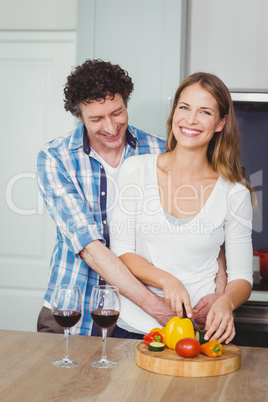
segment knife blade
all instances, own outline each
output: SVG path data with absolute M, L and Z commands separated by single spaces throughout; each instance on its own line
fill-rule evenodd
M 184 304 L 183 305 L 183 316 L 184 318 L 188 318 L 192 323 L 195 330 L 199 332 L 203 332 L 205 330 L 201 330 L 198 325 L 197 325 L 193 319 L 188 317 L 186 312 Z

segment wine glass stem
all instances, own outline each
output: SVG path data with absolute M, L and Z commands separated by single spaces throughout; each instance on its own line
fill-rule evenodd
M 68 353 L 68 341 L 69 329 L 64 328 L 66 329 L 64 329 L 65 339 L 65 352 L 64 359 L 66 362 L 69 358 Z
M 102 360 L 107 360 L 106 353 L 106 341 L 107 333 L 107 329 L 102 329 L 103 344 L 102 345 Z

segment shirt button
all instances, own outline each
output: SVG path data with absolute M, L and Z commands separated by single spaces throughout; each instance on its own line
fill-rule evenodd
M 108 222 L 105 220 L 104 219 L 103 224 L 106 224 Z
M 101 195 L 104 196 L 105 194 L 104 190 L 103 192 L 102 190 Z
M 103 167 L 104 166 L 100 165 L 100 169 L 103 169 Z

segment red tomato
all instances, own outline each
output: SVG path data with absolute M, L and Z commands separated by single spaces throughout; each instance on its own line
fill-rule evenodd
M 182 357 L 192 358 L 197 356 L 200 352 L 201 350 L 201 346 L 199 342 L 196 339 L 192 338 L 183 338 L 177 342 L 175 349 L 177 354 Z

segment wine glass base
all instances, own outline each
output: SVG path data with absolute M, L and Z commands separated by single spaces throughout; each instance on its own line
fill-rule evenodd
M 102 359 L 98 361 L 91 362 L 90 365 L 96 368 L 113 368 L 117 366 L 117 363 L 116 362 L 112 362 L 107 360 L 102 360 Z
M 73 361 L 69 359 L 64 359 L 62 360 L 53 362 L 52 364 L 56 367 L 67 368 L 71 368 L 79 366 L 79 363 L 75 361 Z

